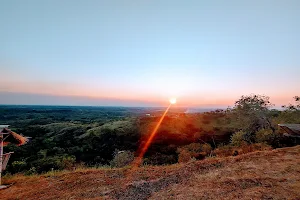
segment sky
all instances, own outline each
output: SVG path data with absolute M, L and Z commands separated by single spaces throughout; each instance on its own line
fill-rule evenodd
M 299 95 L 300 89 L 300 1 L 296 0 L 213 0 L 209 1 L 193 0 L 111 0 L 107 1 L 97 0 L 0 0 L 0 104 L 95 105 L 122 106 L 158 106 L 168 104 L 168 98 L 176 97 L 179 106 L 216 107 L 232 105 L 241 95 L 258 94 L 270 96 L 272 102 L 277 106 L 289 103 L 294 95 Z

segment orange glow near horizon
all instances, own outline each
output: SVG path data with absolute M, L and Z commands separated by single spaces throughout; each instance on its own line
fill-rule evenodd
M 47 96 L 49 95 L 59 102 L 59 103 L 70 102 L 71 105 L 79 102 L 85 105 L 102 105 L 103 100 L 110 101 L 117 101 L 114 106 L 128 105 L 162 106 L 166 106 L 166 98 L 174 95 L 180 99 L 180 102 L 176 102 L 177 106 L 202 107 L 206 107 L 213 108 L 222 106 L 224 107 L 233 106 L 234 102 L 242 96 L 253 93 L 256 94 L 262 94 L 259 91 L 247 92 L 235 90 L 233 91 L 225 91 L 221 93 L 213 91 L 197 92 L 193 91 L 192 93 L 180 94 L 176 91 L 169 94 L 165 94 L 165 91 L 140 90 L 126 87 L 120 89 L 116 87 L 110 86 L 101 87 L 96 85 L 91 85 L 80 82 L 76 83 L 47 82 L 39 81 L 32 81 L 28 82 L 21 77 L 17 76 L 17 80 L 14 82 L 10 82 L 9 75 L 0 80 L 0 93 L 7 92 L 5 100 L 1 98 L 1 104 L 10 104 L 13 100 L 14 104 L 27 104 L 29 98 L 25 95 L 31 95 L 30 99 L 31 99 L 39 104 L 45 104 L 49 105 L 49 101 L 45 101 L 46 98 L 40 98 L 43 96 Z M 282 91 L 279 93 L 271 91 L 265 95 L 270 97 L 271 102 L 277 107 L 291 103 L 293 103 L 293 96 L 298 93 L 294 91 Z M 15 94 L 22 95 L 16 101 Z M 69 98 L 66 101 L 61 98 Z
M 150 135 L 147 141 L 140 151 L 139 155 L 135 160 L 133 164 L 133 169 L 135 169 L 139 167 L 142 162 L 142 160 L 149 147 L 153 140 L 161 124 L 170 108 L 172 104 L 171 102 L 161 117 L 154 129 Z M 176 103 L 175 101 L 173 104 Z

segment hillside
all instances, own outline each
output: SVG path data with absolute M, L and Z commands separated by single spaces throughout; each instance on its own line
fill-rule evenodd
M 26 177 L 21 175 L 8 178 L 4 180 L 6 184 L 13 184 L 8 188 L 0 191 L 1 199 L 109 199 L 215 199 L 300 199 L 300 146 L 289 148 L 285 148 L 268 151 L 256 152 L 238 156 L 219 159 L 212 158 L 201 161 L 195 161 L 185 164 L 179 164 L 167 166 L 152 166 L 141 168 L 133 172 L 128 169 L 93 169 L 79 170 L 72 172 L 47 173 L 47 175 Z

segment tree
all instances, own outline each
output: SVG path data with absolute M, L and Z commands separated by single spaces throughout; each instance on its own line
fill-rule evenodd
M 282 107 L 289 111 L 299 111 L 300 109 L 300 97 L 298 96 L 294 96 L 295 104 L 293 105 L 294 104 L 283 105 Z
M 298 96 L 294 96 L 296 97 L 293 97 L 295 102 L 292 104 L 290 104 L 282 106 L 283 110 L 284 109 L 276 119 L 276 122 L 279 123 L 300 123 L 300 97 Z
M 269 101 L 269 97 L 261 95 L 250 95 L 248 96 L 242 96 L 239 100 L 235 102 L 234 108 L 232 109 L 232 113 L 233 121 L 237 122 L 235 125 L 237 129 L 246 132 L 245 138 L 247 142 L 251 142 L 254 138 L 252 136 L 259 130 L 263 128 L 270 128 L 275 133 L 275 128 L 271 122 L 270 108 L 274 105 Z

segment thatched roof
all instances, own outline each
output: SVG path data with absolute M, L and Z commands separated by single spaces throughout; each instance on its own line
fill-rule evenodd
M 5 138 L 4 142 L 4 146 L 8 145 L 10 143 L 18 145 L 18 146 L 26 144 L 28 142 L 28 138 L 18 134 L 14 132 L 7 128 L 3 128 L 0 132 L 0 133 L 3 134 L 4 139 Z
M 284 130 L 287 134 L 295 136 L 300 136 L 300 124 L 278 124 L 280 128 Z

